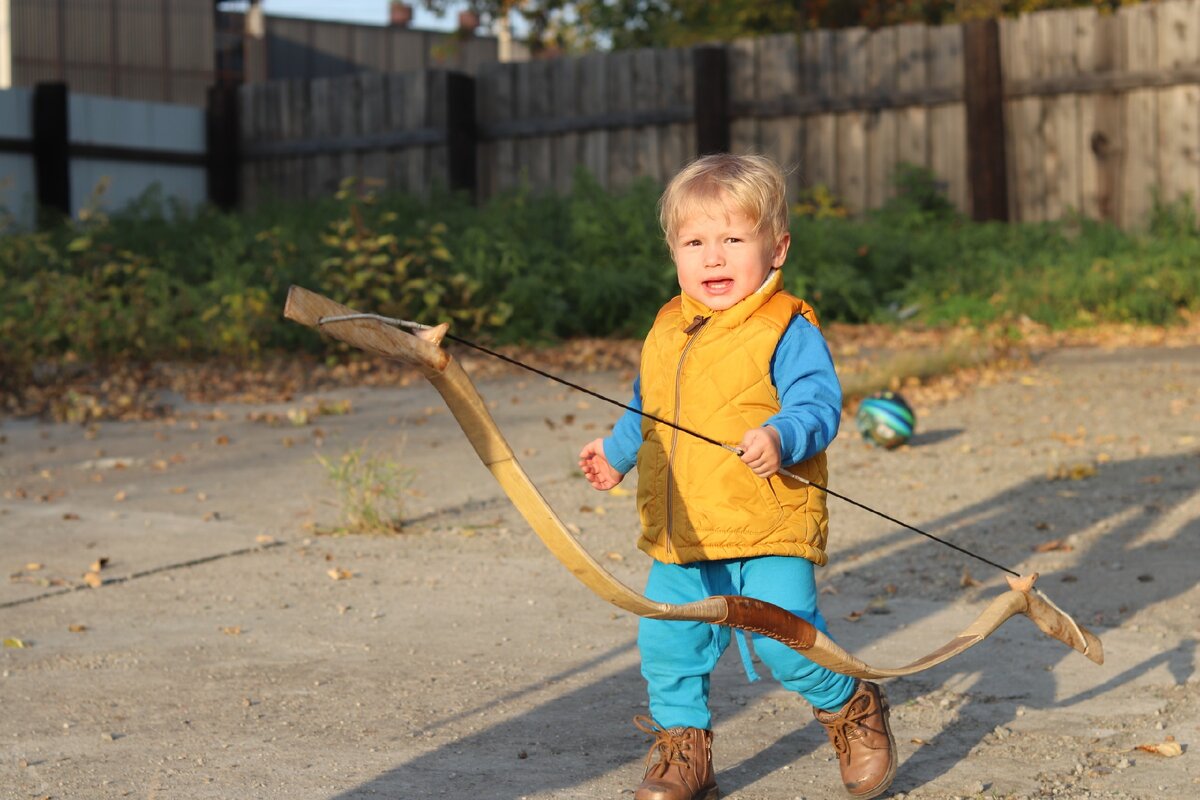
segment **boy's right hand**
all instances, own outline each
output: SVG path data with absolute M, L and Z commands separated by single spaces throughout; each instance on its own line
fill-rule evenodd
M 595 489 L 602 490 L 608 490 L 618 485 L 625 476 L 610 465 L 604 454 L 603 447 L 603 439 L 596 439 L 584 446 L 579 457 L 580 468 L 584 476 Z

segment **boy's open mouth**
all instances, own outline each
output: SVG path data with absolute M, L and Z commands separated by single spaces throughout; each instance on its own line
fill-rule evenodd
M 733 284 L 733 279 L 723 278 L 702 281 L 706 290 L 712 293 L 717 294 L 723 293 L 729 290 Z

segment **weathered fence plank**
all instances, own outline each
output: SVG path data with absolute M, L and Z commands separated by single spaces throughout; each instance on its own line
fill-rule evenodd
M 632 50 L 610 54 L 606 61 L 607 75 L 606 98 L 608 115 L 617 116 L 627 112 L 633 107 L 633 80 L 634 76 L 633 61 L 635 54 Z M 608 144 L 608 184 L 610 188 L 619 189 L 627 187 L 635 177 L 636 170 L 633 129 L 621 125 L 610 133 Z
M 388 107 L 387 103 L 386 78 L 382 73 L 361 73 L 358 77 L 360 88 L 359 118 L 357 122 L 358 128 L 363 135 L 370 136 L 386 132 Z M 364 185 L 373 189 L 386 186 L 388 174 L 388 160 L 387 151 L 383 149 L 375 149 L 363 153 L 360 158 L 359 175 Z
M 904 25 L 897 28 L 896 56 L 895 71 L 897 92 L 922 92 L 928 88 L 928 61 L 925 25 Z M 898 112 L 896 124 L 896 157 L 898 161 L 921 166 L 929 166 L 928 127 L 928 109 L 924 105 L 905 107 Z
M 580 61 L 581 87 L 581 112 L 583 116 L 591 117 L 603 115 L 607 110 L 607 89 L 609 74 L 605 66 L 607 58 L 604 54 L 595 53 L 582 57 Z M 583 165 L 597 180 L 604 187 L 609 187 L 609 130 L 599 129 L 582 134 L 583 144 Z
M 1161 181 L 1159 165 L 1159 91 L 1152 89 L 1135 89 L 1124 94 L 1126 131 L 1129 152 L 1124 164 L 1126 173 L 1121 223 L 1124 227 L 1144 223 L 1152 207 L 1153 196 Z M 1139 71 L 1155 68 L 1157 61 L 1158 29 L 1158 6 L 1153 4 L 1122 7 L 1118 13 L 1124 24 L 1124 67 L 1129 70 Z
M 1200 198 L 1200 85 L 1166 87 L 1159 92 L 1160 168 L 1159 184 L 1164 202 L 1172 202 L 1190 196 L 1193 202 Z M 1162 70 L 1200 66 L 1200 3 L 1196 0 L 1178 0 L 1159 7 L 1158 48 L 1158 67 Z
M 971 212 L 967 180 L 966 137 L 966 117 L 964 103 L 950 102 L 931 106 L 929 111 L 930 149 L 929 167 L 940 180 L 945 182 L 947 196 L 960 209 Z M 961 95 L 963 78 L 962 30 L 960 26 L 939 26 L 928 29 L 928 76 L 929 88 L 943 92 L 950 96 Z
M 659 80 L 658 89 L 658 102 L 660 107 L 667 108 L 674 106 L 693 108 L 692 65 L 692 51 L 681 49 L 665 49 L 657 51 Z M 675 174 L 690 158 L 694 153 L 695 123 L 679 122 L 662 126 L 660 137 L 658 174 L 664 180 Z
M 552 61 L 552 103 L 550 112 L 555 119 L 572 120 L 579 116 L 580 78 L 577 59 L 565 58 Z M 561 195 L 570 192 L 573 186 L 576 166 L 582 162 L 581 134 L 571 131 L 556 137 L 553 141 L 553 187 Z
M 1012 128 L 1010 138 L 1013 161 L 1011 184 L 1015 189 L 1013 196 L 1014 205 L 1012 219 L 1026 222 L 1044 220 L 1047 189 L 1042 135 L 1044 98 L 1036 94 L 1007 100 L 1006 117 Z M 1040 29 L 1034 15 L 1023 15 L 1013 19 L 1000 21 L 1003 55 L 1004 83 L 1042 79 L 1043 44 Z
M 836 190 L 839 178 L 837 150 L 837 122 L 834 115 L 826 113 L 806 116 L 803 123 L 804 151 L 803 185 L 809 187 L 821 185 Z M 836 94 L 835 55 L 835 39 L 832 31 L 815 31 L 802 35 L 802 59 L 804 75 L 804 89 L 806 96 L 820 102 L 826 102 Z
M 839 165 L 837 191 L 853 212 L 858 213 L 868 209 L 867 172 L 868 134 L 867 130 L 868 112 L 854 110 L 837 115 L 837 157 Z M 840 93 L 862 96 L 866 94 L 869 83 L 869 31 L 864 28 L 850 28 L 837 32 L 835 39 L 836 87 Z
M 1123 98 L 1116 93 L 1106 92 L 1085 96 L 1081 101 L 1081 124 L 1091 158 L 1084 158 L 1082 173 L 1084 211 L 1095 218 L 1118 222 L 1123 218 L 1124 166 L 1127 150 Z M 1109 74 L 1121 68 L 1124 58 L 1121 46 L 1120 20 L 1116 15 L 1092 16 L 1081 42 L 1081 68 L 1100 74 Z
M 540 60 L 525 65 L 516 71 L 515 118 L 522 120 L 536 120 L 548 118 L 552 102 L 551 75 L 552 61 Z M 518 140 L 516 153 L 522 182 L 543 189 L 552 185 L 553 169 L 551 139 L 544 136 L 531 136 Z
M 777 105 L 802 92 L 798 38 L 789 34 L 761 38 L 758 50 L 759 98 L 762 103 Z M 787 179 L 789 197 L 795 199 L 801 187 L 799 168 L 804 153 L 801 118 L 791 115 L 763 118 L 758 129 L 758 147 L 755 152 L 768 153 L 784 168 Z
M 728 83 L 729 100 L 732 106 L 739 110 L 754 106 L 760 99 L 757 47 L 755 39 L 739 39 L 727 45 Z M 736 112 L 730 128 L 730 150 L 734 152 L 759 152 L 759 121 L 754 115 Z

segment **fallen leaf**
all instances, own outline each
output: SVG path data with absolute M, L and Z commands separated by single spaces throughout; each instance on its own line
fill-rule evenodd
M 620 553 L 615 551 L 610 551 L 606 553 L 606 558 L 612 561 L 620 562 L 624 560 L 624 556 Z
M 619 497 L 624 497 L 629 496 L 633 493 L 631 491 L 620 486 L 616 486 L 609 490 L 610 496 Z
M 67 512 L 63 514 L 62 519 L 66 521 L 77 521 L 81 519 L 77 513 L 71 512 Z
M 68 631 L 74 633 L 80 633 L 85 632 L 89 629 L 86 625 L 80 624 L 72 624 L 68 626 Z
M 223 434 L 216 437 L 215 442 L 218 446 L 222 446 L 230 444 L 231 440 L 228 435 Z
M 98 572 L 88 572 L 83 577 L 84 582 L 89 586 L 93 588 L 99 588 L 103 583 L 103 579 Z
M 1032 548 L 1034 552 L 1039 553 L 1054 552 L 1058 551 L 1065 552 L 1069 552 L 1073 550 L 1072 545 L 1061 539 L 1052 539 L 1036 545 Z
M 1068 465 L 1059 465 L 1047 471 L 1047 479 L 1052 481 L 1059 480 L 1069 480 L 1078 481 L 1093 477 L 1098 473 L 1095 465 L 1085 462 L 1081 462 Z
M 973 577 L 968 569 L 964 568 L 960 580 L 960 586 L 964 588 L 981 586 L 982 582 L 974 578 Z
M 255 541 L 259 544 L 273 544 L 276 540 L 272 536 L 265 534 L 261 534 L 256 537 Z
M 37 562 L 30 562 L 25 565 L 24 569 L 31 572 L 40 570 L 44 568 L 44 564 Z
M 242 630 L 240 626 L 226 626 L 220 628 L 220 631 L 228 635 L 236 636 L 241 634 Z
M 27 644 L 21 639 L 14 637 L 8 637 L 3 640 L 3 645 L 5 648 L 16 649 L 23 649 L 27 647 Z
M 106 557 L 100 557 L 89 566 L 89 570 L 92 572 L 100 572 L 106 567 L 110 560 Z
M 860 620 L 865 612 L 856 610 L 857 611 L 852 611 L 844 618 L 848 621 L 852 622 L 856 622 Z
M 175 486 L 170 489 L 171 494 L 184 494 L 189 491 L 189 487 L 185 486 Z
M 1136 747 L 1137 750 L 1167 757 L 1176 757 L 1182 755 L 1183 749 L 1181 745 L 1175 741 L 1174 736 L 1167 736 L 1163 742 L 1154 744 L 1141 744 Z
M 113 500 L 116 502 L 122 502 L 126 500 L 127 496 L 126 491 L 122 490 L 117 492 L 114 496 Z
M 327 571 L 327 574 L 331 579 L 336 581 L 349 579 L 353 577 L 353 573 L 348 570 L 340 568 L 334 568 Z
M 910 740 L 913 745 L 923 746 L 928 744 L 926 741 L 920 738 L 915 738 L 915 737 Z

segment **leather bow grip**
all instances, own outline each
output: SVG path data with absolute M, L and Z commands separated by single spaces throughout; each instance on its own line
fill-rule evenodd
M 722 596 L 727 606 L 726 616 L 718 623 L 764 635 L 777 640 L 797 651 L 811 650 L 818 632 L 812 624 L 780 607 L 755 598 L 736 596 Z

